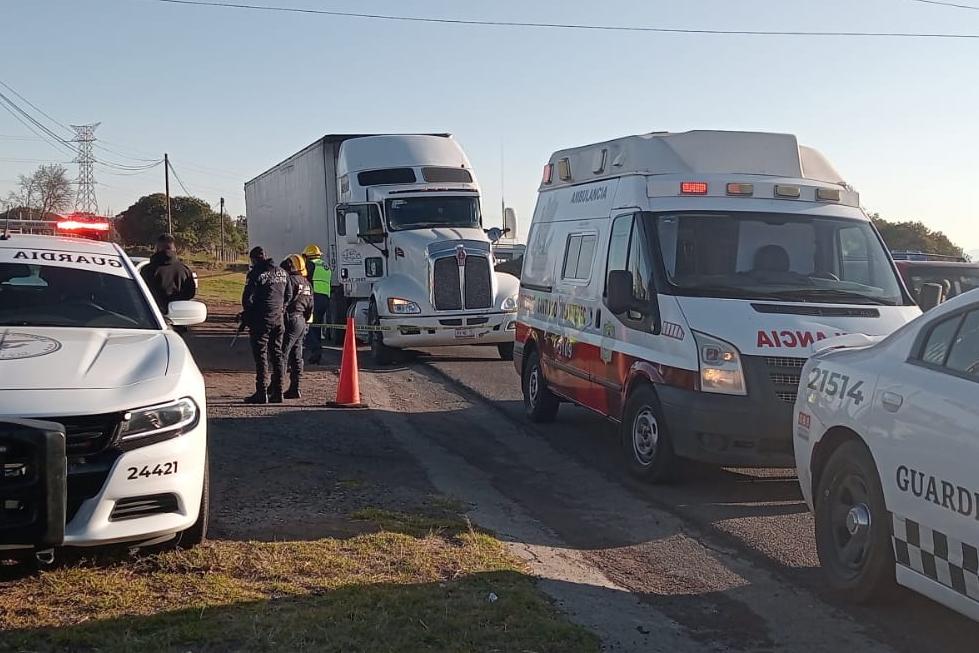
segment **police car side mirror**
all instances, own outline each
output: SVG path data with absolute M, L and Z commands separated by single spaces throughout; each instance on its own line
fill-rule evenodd
M 189 326 L 199 324 L 205 322 L 207 317 L 207 309 L 205 304 L 197 301 L 174 301 L 169 304 L 167 316 L 168 322 L 174 326 Z
M 634 308 L 636 303 L 633 296 L 633 276 L 631 272 L 626 270 L 613 270 L 609 272 L 607 283 L 606 304 L 613 314 L 621 314 Z
M 926 312 L 936 307 L 941 303 L 944 290 L 942 284 L 932 283 L 923 283 L 918 296 L 918 304 L 922 311 Z

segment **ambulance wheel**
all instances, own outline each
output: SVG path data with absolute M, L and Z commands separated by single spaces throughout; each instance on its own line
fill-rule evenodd
M 668 483 L 678 478 L 682 461 L 675 455 L 657 395 L 651 386 L 643 385 L 634 391 L 627 400 L 620 433 L 621 445 L 628 471 L 635 477 L 650 483 Z
M 385 345 L 383 339 L 383 332 L 379 331 L 369 331 L 368 336 L 372 359 L 375 365 L 384 366 L 392 364 L 395 358 L 396 350 Z M 370 326 L 380 326 L 380 321 L 376 303 L 372 297 L 369 305 L 368 316 L 368 322 Z
M 817 552 L 830 588 L 852 601 L 861 603 L 892 595 L 895 584 L 895 563 L 891 540 L 890 516 L 885 506 L 883 492 L 877 470 L 871 455 L 862 442 L 849 441 L 842 444 L 830 456 L 820 477 L 815 495 L 815 529 Z
M 514 353 L 514 343 L 510 342 L 511 343 L 499 343 L 497 346 L 498 351 L 501 359 L 507 361 L 512 361 Z
M 193 548 L 203 543 L 206 537 L 209 520 L 209 463 L 205 459 L 205 465 L 201 498 L 198 517 L 197 521 L 188 529 L 180 533 L 178 539 L 178 547 L 186 549 Z
M 553 422 L 556 417 L 560 404 L 559 400 L 548 388 L 544 377 L 538 352 L 534 349 L 530 354 L 524 366 L 522 378 L 522 385 L 525 409 L 528 417 L 533 423 L 546 423 Z

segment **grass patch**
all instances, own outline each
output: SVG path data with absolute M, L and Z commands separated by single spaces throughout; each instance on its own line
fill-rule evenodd
M 486 534 L 468 531 L 449 537 L 430 534 L 420 537 L 388 532 L 359 536 L 348 540 L 328 539 L 309 542 L 212 542 L 191 551 L 168 552 L 131 561 L 93 561 L 72 567 L 52 570 L 0 587 L 0 650 L 23 651 L 95 650 L 100 651 L 408 651 L 598 651 L 598 642 L 591 634 L 562 620 L 500 543 Z M 488 601 L 491 592 L 500 598 Z
M 420 537 L 432 534 L 457 534 L 471 528 L 468 522 L 460 518 L 458 514 L 420 514 L 399 512 L 370 507 L 352 512 L 351 517 L 356 520 L 373 522 L 384 531 Z
M 245 272 L 223 272 L 210 275 L 199 273 L 199 286 L 197 294 L 197 298 L 207 303 L 236 304 L 240 302 L 242 293 L 245 283 Z

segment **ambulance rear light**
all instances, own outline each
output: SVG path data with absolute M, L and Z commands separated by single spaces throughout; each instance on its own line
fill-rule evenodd
M 680 194 L 687 195 L 706 195 L 708 192 L 708 186 L 707 182 L 702 182 L 689 181 L 680 183 Z
M 790 198 L 797 199 L 801 197 L 801 188 L 796 185 L 776 184 L 774 191 L 776 197 Z
M 817 188 L 816 193 L 817 200 L 837 202 L 840 202 L 842 198 L 842 192 L 840 189 L 832 188 Z
M 542 180 L 543 184 L 548 185 L 552 184 L 553 172 L 553 164 L 548 163 L 544 166 L 543 171 Z
M 572 178 L 572 174 L 571 170 L 570 161 L 568 158 L 561 158 L 558 163 L 558 168 L 559 178 L 563 181 L 570 181 Z
M 727 195 L 736 196 L 749 196 L 753 195 L 753 184 L 747 183 L 727 183 L 726 190 Z

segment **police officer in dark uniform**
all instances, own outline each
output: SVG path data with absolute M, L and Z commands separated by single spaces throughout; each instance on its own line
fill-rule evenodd
M 283 399 L 282 391 L 284 312 L 285 293 L 288 274 L 267 257 L 262 247 L 255 247 L 250 251 L 251 268 L 246 278 L 246 284 L 242 296 L 243 320 L 249 330 L 251 345 L 256 367 L 256 393 L 244 400 L 247 404 L 281 403 Z M 271 383 L 268 375 L 271 367 Z
M 290 375 L 290 384 L 283 396 L 287 399 L 301 399 L 300 382 L 303 371 L 303 341 L 313 314 L 314 300 L 311 286 L 306 277 L 305 263 L 302 256 L 293 254 L 282 263 L 282 267 L 288 274 L 284 303 L 285 307 L 284 348 L 283 347 L 284 364 Z

